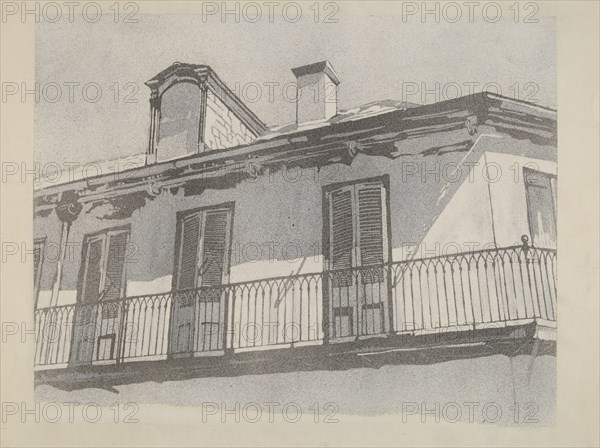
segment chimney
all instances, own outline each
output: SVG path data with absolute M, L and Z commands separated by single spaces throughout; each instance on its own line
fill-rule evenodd
M 327 61 L 323 61 L 291 69 L 297 80 L 296 107 L 296 124 L 301 125 L 310 122 L 320 121 L 329 119 L 337 114 L 337 87 L 340 82 L 331 64 Z

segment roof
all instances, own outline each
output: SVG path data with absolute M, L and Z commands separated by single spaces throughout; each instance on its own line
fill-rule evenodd
M 426 132 L 426 123 L 436 126 L 442 116 L 452 116 L 453 126 L 464 125 L 464 119 L 456 112 L 461 110 L 481 114 L 502 132 L 511 133 L 517 138 L 544 139 L 556 139 L 556 110 L 538 105 L 484 92 L 477 94 L 427 105 L 418 105 L 399 101 L 387 100 L 375 102 L 341 112 L 329 119 L 299 126 L 292 124 L 272 127 L 254 142 L 224 150 L 215 150 L 170 161 L 146 165 L 145 160 L 146 154 L 138 154 L 119 159 L 97 163 L 102 175 L 97 175 L 98 169 L 67 173 L 54 182 L 41 182 L 34 185 L 35 191 L 85 179 L 95 178 L 94 183 L 101 181 L 103 175 L 111 174 L 105 181 L 114 180 L 114 173 L 128 171 L 127 178 L 134 177 L 136 170 L 146 170 L 152 167 L 151 172 L 155 174 L 169 167 L 181 167 L 200 163 L 213 164 L 219 160 L 231 159 L 239 156 L 246 157 L 255 152 L 276 149 L 294 142 L 294 151 L 300 151 L 324 140 L 330 141 L 360 139 L 365 145 L 380 144 L 383 140 L 375 134 L 388 133 L 388 138 L 394 140 L 394 135 L 407 134 L 407 127 L 417 126 L 419 133 Z
M 306 131 L 313 129 L 326 127 L 333 124 L 360 120 L 392 111 L 418 107 L 418 104 L 392 100 L 384 100 L 369 103 L 355 108 L 340 111 L 337 115 L 327 120 L 316 121 L 298 126 L 295 122 L 287 124 L 273 126 L 265 133 L 255 141 L 265 141 L 288 134 Z M 103 174 L 118 173 L 146 166 L 146 152 L 113 159 L 97 161 L 79 166 L 69 171 L 64 171 L 52 181 L 43 181 L 35 184 L 36 190 L 55 185 L 61 185 L 69 182 L 97 176 Z
M 294 122 L 282 125 L 271 126 L 268 132 L 259 138 L 259 140 L 267 140 L 273 137 L 283 135 L 289 133 L 324 127 L 332 124 L 360 120 L 369 117 L 393 111 L 404 110 L 411 108 L 419 107 L 419 105 L 414 103 L 392 100 L 387 100 L 377 101 L 365 104 L 351 109 L 339 111 L 337 115 L 329 119 L 324 119 L 319 121 L 315 121 L 299 125 Z

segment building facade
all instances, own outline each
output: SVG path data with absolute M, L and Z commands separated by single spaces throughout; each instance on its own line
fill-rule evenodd
M 288 372 L 463 362 L 493 356 L 549 356 L 555 352 L 556 310 L 556 203 L 557 157 L 556 111 L 485 92 L 429 105 L 385 101 L 342 112 L 337 108 L 338 75 L 327 61 L 293 69 L 298 84 L 296 123 L 269 129 L 220 80 L 208 66 L 176 63 L 150 80 L 150 121 L 147 153 L 131 158 L 134 168 L 91 176 L 75 176 L 66 183 L 39 185 L 34 195 L 36 325 L 38 332 L 35 360 L 36 384 L 68 389 L 259 373 Z

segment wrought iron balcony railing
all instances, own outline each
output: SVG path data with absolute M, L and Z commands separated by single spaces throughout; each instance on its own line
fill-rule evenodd
M 189 356 L 218 356 L 228 351 L 233 352 L 305 345 L 332 344 L 356 339 L 402 333 L 418 334 L 443 330 L 463 330 L 535 319 L 556 321 L 556 250 L 529 247 L 524 245 L 403 261 L 339 271 L 329 271 L 229 284 L 216 288 L 204 288 L 133 297 L 88 304 L 77 304 L 38 309 L 35 314 L 37 335 L 35 363 L 37 369 L 60 368 L 80 365 L 146 361 Z

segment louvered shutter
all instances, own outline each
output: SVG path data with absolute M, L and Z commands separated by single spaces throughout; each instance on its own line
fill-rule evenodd
M 357 186 L 358 192 L 358 208 L 359 228 L 358 243 L 360 250 L 360 258 L 361 266 L 380 264 L 384 262 L 383 229 L 383 218 L 382 189 L 380 184 L 367 184 Z
M 182 290 L 196 287 L 197 271 L 197 261 L 198 243 L 200 226 L 199 215 L 196 214 L 183 219 L 181 223 L 181 237 L 180 254 L 177 279 L 177 289 Z
M 361 185 L 357 185 L 358 219 L 358 242 L 360 266 L 362 267 L 376 265 L 381 265 L 384 261 L 384 233 L 383 210 L 383 191 L 380 183 L 368 183 Z M 375 269 L 366 269 L 361 271 L 361 278 L 364 283 L 378 283 L 383 281 L 383 272 L 381 268 Z
M 34 261 L 33 259 L 34 267 L 34 279 L 34 297 L 37 309 L 37 302 L 38 294 L 40 286 L 41 275 L 44 245 L 44 241 L 35 241 L 34 244 Z
M 331 251 L 330 256 L 331 267 L 333 270 L 352 269 L 352 262 L 354 241 L 353 228 L 352 199 L 352 190 L 348 189 L 341 189 L 331 193 L 330 202 Z M 337 273 L 333 277 L 334 286 L 349 286 L 352 282 L 352 275 L 350 271 Z
M 33 261 L 34 265 L 34 282 L 37 282 L 37 280 L 39 276 L 40 268 L 41 254 L 42 248 L 41 243 L 34 243 L 34 249 L 33 253 L 34 259 Z
M 117 299 L 121 296 L 121 292 L 123 279 L 123 274 L 128 236 L 128 232 L 121 232 L 121 233 L 110 235 L 108 243 L 108 256 L 106 262 L 106 270 L 103 300 Z
M 100 292 L 102 257 L 104 242 L 104 238 L 96 238 L 88 241 L 85 253 L 86 257 L 84 261 L 86 264 L 82 301 L 85 303 L 89 303 L 97 301 Z
M 206 211 L 203 238 L 201 273 L 202 287 L 214 287 L 222 285 L 224 269 L 226 259 L 229 210 Z
M 183 217 L 179 222 L 179 237 L 178 260 L 176 274 L 176 286 L 177 292 L 174 297 L 175 301 L 174 305 L 175 309 L 172 324 L 172 340 L 171 349 L 172 353 L 187 353 L 194 349 L 194 320 L 196 305 L 196 292 L 190 290 L 196 287 L 198 272 L 197 268 L 200 227 L 200 213 L 195 213 Z
M 74 332 L 73 346 L 71 352 L 70 362 L 78 364 L 85 363 L 91 363 L 94 356 L 94 349 L 96 341 L 98 325 L 96 320 L 98 311 L 97 301 L 100 296 L 100 290 L 102 278 L 102 267 L 104 259 L 103 253 L 105 242 L 105 235 L 85 239 L 84 258 L 82 261 L 84 269 L 83 288 L 82 294 L 80 298 L 81 304 L 76 310 Z

